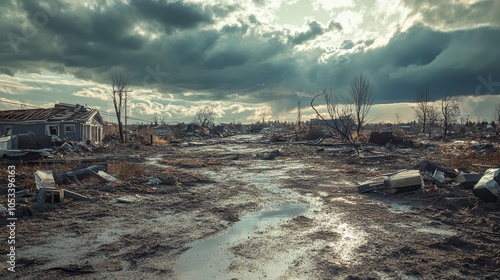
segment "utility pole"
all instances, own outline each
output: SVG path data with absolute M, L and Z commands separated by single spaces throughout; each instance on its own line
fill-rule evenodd
M 297 119 L 297 126 L 299 129 L 301 122 L 301 101 L 300 98 L 297 102 L 297 108 L 298 112 Z
M 125 142 L 127 142 L 127 137 L 128 139 L 127 132 L 127 128 L 128 130 L 127 123 L 127 118 L 128 120 L 127 113 L 128 108 L 127 106 L 128 94 L 126 93 L 133 91 L 131 90 L 124 90 L 125 94 Z

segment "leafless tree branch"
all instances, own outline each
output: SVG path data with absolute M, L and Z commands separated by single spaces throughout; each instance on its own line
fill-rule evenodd
M 124 111 L 126 102 L 126 94 L 128 90 L 129 92 L 130 86 L 130 77 L 129 77 L 121 73 L 116 72 L 111 75 L 112 85 L 111 99 L 112 99 L 116 115 L 117 118 L 121 142 L 124 142 L 124 134 L 122 120 L 121 122 L 122 116 L 122 112 Z
M 356 141 L 353 136 L 352 131 L 355 127 L 355 124 L 352 117 L 355 111 L 354 109 L 354 105 L 347 100 L 342 98 L 337 94 L 333 94 L 333 91 L 329 94 L 325 90 L 313 97 L 310 104 L 317 116 L 327 125 L 330 134 L 334 135 L 338 134 L 342 140 L 352 146 L 359 155 L 359 152 Z M 323 116 L 314 105 L 314 101 L 321 96 L 324 98 L 327 109 L 327 117 Z
M 353 104 L 355 113 L 354 113 L 356 124 L 356 129 L 357 135 L 359 138 L 362 127 L 365 123 L 368 114 L 373 104 L 373 85 L 367 78 L 362 75 L 358 75 L 352 80 L 349 91 L 352 104 Z
M 448 96 L 444 96 L 441 100 L 441 111 L 443 118 L 443 138 L 447 138 L 448 131 L 453 122 L 455 122 L 457 117 L 460 115 L 460 101 L 458 97 L 453 97 L 446 95 Z
M 196 121 L 199 125 L 203 127 L 208 126 L 211 124 L 213 124 L 215 117 L 215 113 L 213 109 L 208 106 L 205 106 L 197 111 L 196 116 Z

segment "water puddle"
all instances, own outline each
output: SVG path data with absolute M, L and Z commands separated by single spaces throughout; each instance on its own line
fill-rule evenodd
M 307 205 L 301 204 L 293 204 L 291 205 L 280 205 L 272 209 L 262 211 L 252 215 L 248 215 L 244 217 L 223 234 L 215 236 L 199 241 L 193 243 L 190 249 L 183 253 L 179 258 L 174 268 L 176 275 L 180 279 L 232 279 L 241 275 L 236 272 L 228 271 L 228 268 L 234 256 L 229 249 L 251 237 L 267 230 L 271 227 L 282 224 L 292 218 L 305 213 L 307 209 Z
M 262 202 L 265 206 L 262 211 L 244 216 L 237 222 L 221 234 L 209 237 L 192 243 L 190 248 L 181 255 L 174 267 L 175 274 L 180 279 L 227 279 L 240 278 L 249 279 L 268 277 L 277 278 L 287 270 L 291 262 L 304 251 L 300 250 L 294 252 L 287 252 L 286 256 L 280 258 L 275 261 L 256 270 L 250 271 L 242 267 L 242 270 L 231 267 L 231 263 L 237 258 L 231 251 L 233 247 L 243 243 L 251 238 L 278 230 L 278 227 L 293 218 L 303 214 L 310 210 L 312 206 L 294 191 L 282 188 L 274 181 L 288 175 L 289 169 L 284 168 L 276 169 L 268 169 L 276 165 L 276 161 L 273 166 L 261 165 L 262 169 L 254 172 L 247 172 L 238 179 L 254 185 L 263 192 Z M 221 179 L 220 170 L 218 174 L 210 174 L 211 178 Z M 210 173 L 210 171 L 203 172 Z

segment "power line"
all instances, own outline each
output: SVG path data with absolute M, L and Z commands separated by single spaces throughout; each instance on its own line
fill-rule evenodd
M 14 102 L 2 100 L 1 102 L 4 103 L 16 105 L 20 105 L 26 107 L 31 107 L 37 109 L 46 109 L 44 108 L 43 108 L 35 106 L 25 104 L 17 102 Z

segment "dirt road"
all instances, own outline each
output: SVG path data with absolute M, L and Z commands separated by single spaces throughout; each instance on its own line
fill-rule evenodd
M 317 147 L 282 143 L 262 143 L 259 135 L 243 135 L 215 141 L 182 144 L 177 147 L 158 147 L 141 153 L 143 160 L 138 163 L 147 169 L 148 175 L 177 174 L 175 183 L 150 186 L 139 180 L 129 179 L 124 183 L 108 187 L 100 183 L 75 185 L 73 189 L 92 197 L 93 201 L 66 201 L 64 205 L 51 205 L 46 209 L 19 208 L 23 215 L 18 222 L 16 250 L 17 254 L 16 274 L 8 272 L 4 261 L 0 278 L 49 279 L 65 277 L 80 279 L 380 279 L 497 279 L 500 274 L 500 205 L 478 202 L 468 190 L 448 189 L 432 194 L 417 193 L 404 195 L 359 194 L 354 186 L 368 178 L 411 166 L 413 158 L 408 157 L 390 162 L 349 162 Z M 282 152 L 275 160 L 262 160 L 254 155 L 278 149 Z M 138 200 L 133 203 L 118 203 L 115 199 L 125 195 L 135 196 Z M 2 246 L 2 255 L 8 254 L 6 246 Z

